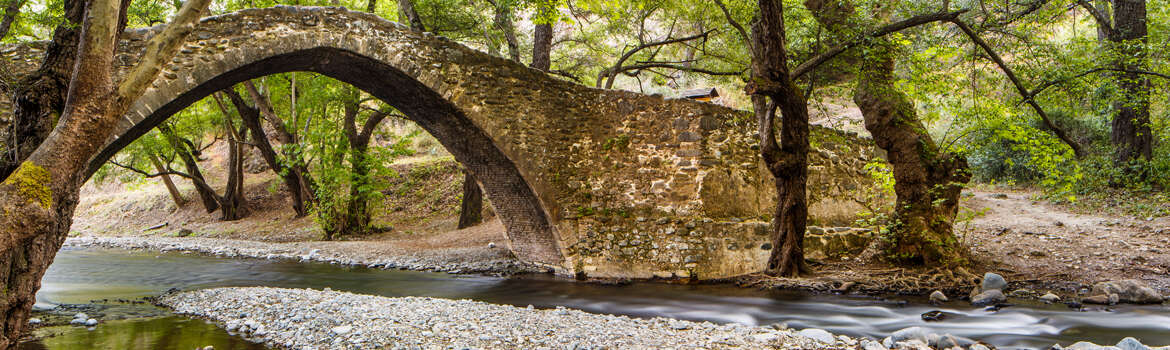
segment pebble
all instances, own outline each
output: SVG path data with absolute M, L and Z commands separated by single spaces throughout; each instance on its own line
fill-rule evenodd
M 833 335 L 825 330 L 813 328 L 807 328 L 809 329 L 804 329 L 798 332 L 799 335 L 819 341 L 828 344 L 832 344 L 836 341 Z
M 622 316 L 594 314 L 566 309 L 542 310 L 472 301 L 421 297 L 392 298 L 323 290 L 249 287 L 245 288 L 218 288 L 169 294 L 160 298 L 159 303 L 173 309 L 176 313 L 203 317 L 228 326 L 253 322 L 264 334 L 253 334 L 252 338 L 270 347 L 295 349 L 446 348 L 500 349 L 577 348 L 649 349 L 664 348 L 816 349 L 840 342 L 855 347 L 863 341 L 843 336 L 835 337 L 827 331 L 816 329 L 797 331 L 731 324 L 727 325 L 662 318 L 639 319 Z M 251 315 L 249 320 L 238 318 L 243 312 Z M 289 321 L 299 316 L 304 318 L 299 322 Z M 871 346 L 865 350 L 887 350 Z
M 1050 304 L 1055 303 L 1060 301 L 1061 299 L 1060 297 L 1052 293 L 1047 293 L 1040 297 L 1040 300 L 1044 301 L 1046 303 Z
M 91 318 L 86 320 L 85 319 L 84 324 L 87 326 L 91 326 L 89 327 L 95 326 L 99 323 L 98 322 L 96 319 Z
M 985 306 L 992 305 L 1006 301 L 1006 297 L 1004 295 L 1001 291 L 997 289 L 993 289 L 981 293 L 971 298 L 972 305 L 977 306 Z
M 394 250 L 381 249 L 355 252 L 333 252 L 314 247 L 321 242 L 299 242 L 287 243 L 263 242 L 191 236 L 183 238 L 162 236 L 108 237 L 87 236 L 66 239 L 65 247 L 99 247 L 137 250 L 189 252 L 226 257 L 242 257 L 272 260 L 279 259 L 306 262 L 318 262 L 350 266 L 380 266 L 385 269 L 393 269 L 473 274 L 482 273 L 515 274 L 551 272 L 548 268 L 517 261 L 509 251 L 482 247 L 437 249 L 421 252 L 398 249 Z

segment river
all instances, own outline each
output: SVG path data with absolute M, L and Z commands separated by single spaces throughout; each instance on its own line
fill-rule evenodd
M 794 328 L 820 328 L 841 334 L 881 338 L 899 329 L 918 325 L 939 332 L 981 340 L 1002 348 L 1043 348 L 1056 343 L 1067 345 L 1080 339 L 1110 345 L 1129 335 L 1149 345 L 1170 345 L 1170 308 L 1163 306 L 1117 306 L 1111 310 L 1077 311 L 1058 305 L 1027 303 L 989 312 L 958 301 L 939 306 L 926 305 L 923 299 L 892 299 L 762 291 L 723 285 L 682 285 L 643 283 L 614 286 L 581 283 L 542 276 L 511 278 L 375 269 L 273 260 L 216 258 L 192 254 L 148 252 L 90 248 L 63 248 L 45 276 L 38 296 L 38 307 L 66 304 L 88 304 L 97 299 L 103 323 L 91 330 L 75 326 L 46 327 L 37 331 L 44 339 L 20 344 L 20 349 L 189 349 L 210 345 L 218 349 L 263 349 L 208 322 L 177 316 L 150 305 L 115 302 L 158 295 L 173 287 L 185 290 L 235 286 L 260 286 L 325 289 L 386 296 L 427 296 L 546 308 L 561 306 L 597 313 L 762 325 L 783 322 Z M 937 309 L 950 315 L 944 321 L 925 322 L 920 314 Z

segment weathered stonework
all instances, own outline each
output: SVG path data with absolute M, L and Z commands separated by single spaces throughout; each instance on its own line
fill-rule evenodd
M 510 247 L 520 259 L 555 266 L 561 273 L 605 277 L 677 277 L 722 278 L 761 270 L 768 251 L 766 229 L 775 195 L 771 177 L 760 163 L 751 115 L 716 105 L 620 91 L 595 89 L 556 79 L 514 62 L 484 54 L 440 37 L 413 31 L 370 14 L 337 8 L 278 7 L 246 10 L 204 19 L 179 53 L 124 119 L 117 137 L 92 162 L 95 169 L 123 147 L 181 109 L 215 91 L 252 78 L 289 71 L 314 71 L 350 83 L 393 105 L 431 133 L 480 180 L 507 229 Z M 853 221 L 873 183 L 861 168 L 872 158 L 872 142 L 829 129 L 814 127 L 810 190 L 812 223 L 841 226 Z M 157 29 L 129 31 L 120 43 L 117 63 L 123 69 L 134 65 L 146 39 Z

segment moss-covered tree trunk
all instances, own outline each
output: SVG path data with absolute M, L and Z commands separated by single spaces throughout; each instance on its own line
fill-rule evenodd
M 244 126 L 249 130 L 254 143 L 264 160 L 275 173 L 280 176 L 292 199 L 292 206 L 297 217 L 305 217 L 308 213 L 308 205 L 305 197 L 306 192 L 300 178 L 294 170 L 279 161 L 277 153 L 269 140 L 260 120 L 260 109 L 247 105 L 241 95 L 233 90 L 227 89 L 227 93 L 236 109 L 239 113 Z
M 892 223 L 889 227 L 889 255 L 897 261 L 915 264 L 952 264 L 962 261 L 963 251 L 953 232 L 953 226 L 958 210 L 960 192 L 970 177 L 966 160 L 961 156 L 945 152 L 933 141 L 922 122 L 917 117 L 914 106 L 907 96 L 895 87 L 894 71 L 896 50 L 888 39 L 881 38 L 865 49 L 857 87 L 854 93 L 854 101 L 861 110 L 867 130 L 872 134 L 877 146 L 887 152 L 895 180 L 896 206 Z
M 25 327 L 41 278 L 68 233 L 77 203 L 79 189 L 86 179 L 88 163 L 114 132 L 118 119 L 142 93 L 174 53 L 208 4 L 208 0 L 189 0 L 176 16 L 175 25 L 168 26 L 148 43 L 149 49 L 120 85 L 113 84 L 114 52 L 126 3 L 113 0 L 93 0 L 86 10 L 67 94 L 58 124 L 10 174 L 4 174 L 0 187 L 0 237 L 0 277 L 4 283 L 0 295 L 0 349 L 14 346 Z M 68 55 L 67 49 L 53 54 Z

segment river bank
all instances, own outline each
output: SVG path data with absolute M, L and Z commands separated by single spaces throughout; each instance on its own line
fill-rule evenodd
M 274 347 L 302 349 L 366 349 L 390 347 L 516 349 L 588 349 L 611 348 L 640 349 L 658 348 L 831 349 L 849 349 L 861 347 L 863 340 L 814 331 L 801 332 L 733 324 L 719 325 L 707 322 L 694 322 L 661 318 L 637 319 L 622 316 L 602 315 L 561 308 L 546 310 L 499 305 L 473 301 L 418 297 L 390 298 L 324 290 L 262 288 L 222 288 L 171 294 L 159 298 L 157 302 L 182 314 L 207 318 L 223 325 L 230 331 L 246 335 Z M 865 341 L 872 348 L 877 343 Z
M 406 248 L 389 241 L 340 241 L 265 242 L 204 237 L 178 237 L 156 236 L 114 237 L 89 236 L 68 238 L 65 247 L 97 247 L 164 252 L 172 251 L 197 253 L 213 256 L 232 258 L 278 259 L 375 268 L 452 273 L 470 273 L 496 275 L 507 275 L 529 273 L 548 273 L 547 269 L 519 261 L 503 246 L 492 243 L 474 247 L 456 247 Z

